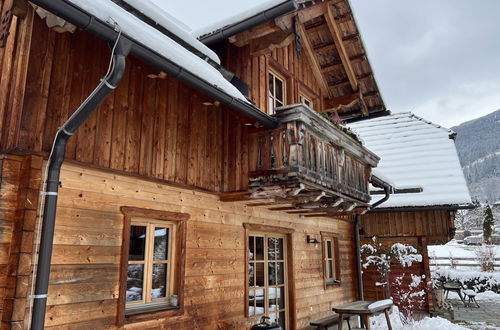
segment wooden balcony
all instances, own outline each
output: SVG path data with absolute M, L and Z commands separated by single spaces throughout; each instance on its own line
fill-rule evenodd
M 239 199 L 265 199 L 252 205 L 269 205 L 271 209 L 312 216 L 327 215 L 349 215 L 355 212 L 363 212 L 368 208 L 370 199 L 368 185 L 372 167 L 377 165 L 379 158 L 352 138 L 334 126 L 328 121 L 302 103 L 277 109 L 278 128 L 270 130 L 260 130 L 250 133 L 249 142 L 249 191 Z M 233 200 L 238 199 L 233 195 L 225 198 Z

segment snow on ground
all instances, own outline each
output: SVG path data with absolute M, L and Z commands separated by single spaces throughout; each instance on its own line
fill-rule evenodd
M 460 258 L 476 258 L 474 251 L 480 247 L 478 246 L 470 246 L 462 244 L 458 244 L 456 240 L 453 240 L 444 245 L 429 245 L 428 248 L 429 257 L 432 259 L 433 255 L 437 258 L 449 258 L 451 253 L 453 257 Z M 500 244 L 493 247 L 497 258 L 500 258 Z
M 431 259 L 434 257 L 439 258 L 449 258 L 451 254 L 454 258 L 475 258 L 476 256 L 473 250 L 478 247 L 474 246 L 467 246 L 459 244 L 454 241 L 452 241 L 444 245 L 432 245 L 428 246 L 428 252 Z M 498 252 L 500 253 L 500 248 Z
M 500 302 L 500 294 L 498 294 L 492 291 L 489 290 L 484 292 L 476 294 L 476 300 L 487 301 L 496 301 Z
M 488 290 L 489 291 L 482 292 L 477 294 L 475 298 L 478 301 L 491 301 L 500 302 L 500 294 L 498 294 L 492 291 Z M 453 291 L 449 291 L 449 299 L 460 299 L 459 294 Z
M 452 323 L 448 320 L 440 317 L 430 318 L 431 317 L 426 317 L 423 319 L 410 325 L 403 325 L 398 315 L 399 311 L 398 311 L 397 307 L 393 307 L 393 310 L 390 315 L 391 320 L 391 324 L 394 330 L 437 330 L 435 329 L 444 330 L 468 330 L 468 328 L 458 325 Z M 384 313 L 370 318 L 372 325 L 372 330 L 387 330 L 387 325 Z

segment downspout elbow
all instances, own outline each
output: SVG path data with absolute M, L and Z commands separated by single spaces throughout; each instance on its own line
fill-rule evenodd
M 384 190 L 385 196 L 380 200 L 376 202 L 372 205 L 371 204 L 371 208 L 375 208 L 389 199 L 391 190 L 389 185 L 384 185 Z

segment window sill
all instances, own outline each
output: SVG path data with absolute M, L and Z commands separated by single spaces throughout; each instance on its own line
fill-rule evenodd
M 339 280 L 329 280 L 331 281 L 326 281 L 325 284 L 326 287 L 340 287 L 341 285 L 341 281 Z
M 162 305 L 148 306 L 143 306 L 134 308 L 130 308 L 125 310 L 125 317 L 128 318 L 133 316 L 151 313 L 159 312 L 172 311 L 173 314 L 176 314 L 175 311 L 179 311 L 180 307 L 176 306 L 172 306 L 165 304 L 160 304 Z

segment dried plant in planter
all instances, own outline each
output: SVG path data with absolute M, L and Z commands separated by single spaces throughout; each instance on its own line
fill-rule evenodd
M 329 121 L 338 129 L 353 139 L 360 144 L 362 144 L 361 140 L 359 138 L 351 129 L 347 127 L 347 123 L 343 121 L 342 120 L 338 115 L 326 113 L 320 113 L 321 116 Z

